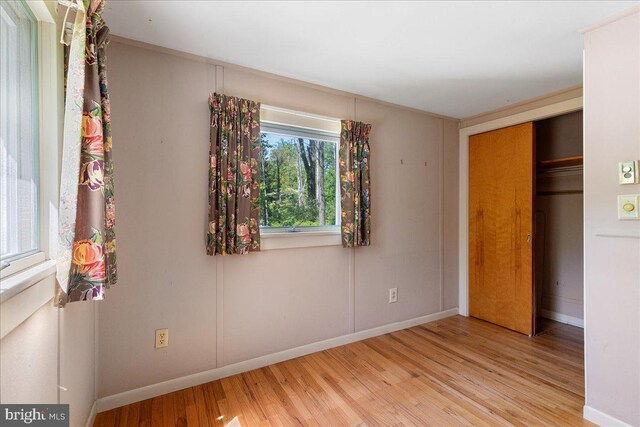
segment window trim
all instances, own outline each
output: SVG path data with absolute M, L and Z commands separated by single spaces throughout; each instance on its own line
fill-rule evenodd
M 2 270 L 0 270 L 0 279 L 4 279 L 10 276 L 20 272 L 45 261 L 45 256 L 44 252 L 39 250 L 24 254 L 19 258 L 11 260 L 5 260 L 3 266 Z
M 340 226 L 338 223 L 337 225 L 311 226 L 303 226 L 281 227 L 260 226 L 261 233 L 268 234 L 278 234 L 283 233 L 295 235 L 295 234 L 316 232 L 329 233 L 340 233 Z
M 63 73 L 64 63 L 62 46 L 59 42 L 58 35 L 62 28 L 62 23 L 56 24 L 55 9 L 57 3 L 49 4 L 44 0 L 25 0 L 37 19 L 38 29 L 38 77 L 39 89 L 38 93 L 39 105 L 39 157 L 40 249 L 44 254 L 46 260 L 56 259 L 58 228 L 59 181 L 62 152 L 62 137 L 64 114 L 64 77 Z
M 261 251 L 267 250 L 282 249 L 303 248 L 329 246 L 337 246 L 341 245 L 342 239 L 339 226 L 335 226 L 338 230 L 317 230 L 302 232 L 276 232 L 264 233 L 261 229 Z

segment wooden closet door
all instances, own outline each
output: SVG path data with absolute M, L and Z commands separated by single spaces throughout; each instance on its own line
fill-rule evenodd
M 535 132 L 533 122 L 519 125 L 471 136 L 469 140 L 470 171 L 469 176 L 469 308 L 470 315 L 531 336 L 534 326 L 533 239 Z

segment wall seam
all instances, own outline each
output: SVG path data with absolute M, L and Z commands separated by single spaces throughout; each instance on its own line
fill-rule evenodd
M 220 367 L 224 366 L 224 259 L 219 255 L 215 255 L 216 263 L 216 341 L 216 367 Z M 220 93 L 220 92 L 224 93 L 224 67 L 216 65 L 215 68 L 215 82 L 216 92 Z
M 57 347 L 56 351 L 57 357 L 57 383 L 56 387 L 57 403 L 60 404 L 61 402 L 61 328 L 61 310 L 57 308 Z
M 444 120 L 441 120 L 441 137 L 439 163 L 440 196 L 439 217 L 440 224 L 439 243 L 440 265 L 440 311 L 443 311 L 444 307 L 444 266 L 445 262 L 444 251 L 444 199 L 445 195 L 444 162 L 444 154 L 445 144 L 444 140 L 445 136 L 444 125 Z
M 99 377 L 99 315 L 99 304 L 95 304 L 94 313 L 94 397 L 94 401 L 98 399 Z
M 356 266 L 356 256 L 355 247 L 351 247 L 349 255 L 350 268 L 350 275 L 349 280 L 351 303 L 350 309 L 351 313 L 351 320 L 350 330 L 352 333 L 356 331 Z M 353 119 L 357 121 L 357 99 L 355 96 L 353 99 Z
M 216 259 L 216 366 L 220 367 L 224 366 L 224 319 L 224 259 L 222 259 L 220 255 L 215 255 Z

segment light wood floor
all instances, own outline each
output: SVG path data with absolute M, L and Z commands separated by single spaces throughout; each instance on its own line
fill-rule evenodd
M 242 426 L 298 425 L 321 426 L 365 425 L 431 425 L 438 426 L 461 425 L 555 425 L 589 425 L 581 416 L 584 402 L 583 375 L 583 329 L 548 321 L 544 325 L 544 334 L 531 338 L 476 319 L 457 316 L 302 357 L 98 414 L 94 426 L 223 426 L 235 419 Z

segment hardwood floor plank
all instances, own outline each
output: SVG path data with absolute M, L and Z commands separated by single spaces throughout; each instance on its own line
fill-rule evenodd
M 224 426 L 236 419 L 240 426 L 492 426 L 577 426 L 592 425 L 582 418 L 584 399 L 583 333 L 581 329 L 551 321 L 543 321 L 540 336 L 529 337 L 477 319 L 457 316 L 327 350 L 97 414 L 94 427 L 130 426 L 172 426 L 203 427 Z
M 226 403 L 226 395 L 220 381 L 218 381 L 209 383 L 199 386 L 203 388 L 204 394 L 206 400 L 210 423 L 215 426 L 224 426 L 225 422 L 223 418 L 223 412 L 229 414 L 230 412 Z M 198 410 L 203 410 L 200 406 Z
M 152 399 L 148 399 L 139 403 L 140 405 L 140 409 L 138 421 L 138 425 L 141 427 L 150 427 L 152 424 Z
M 138 426 L 140 417 L 139 415 L 141 406 L 140 402 L 123 407 L 120 426 L 130 427 L 128 426 Z M 124 410 L 126 407 L 128 409 L 125 416 Z
M 197 414 L 198 418 L 198 424 L 202 427 L 213 427 L 216 425 L 214 421 L 216 417 L 211 420 L 210 416 L 212 412 L 210 406 L 212 402 L 207 401 L 205 397 L 204 387 L 202 385 L 191 388 L 194 399 L 194 408 Z
M 178 426 L 178 418 L 176 412 L 176 399 L 178 393 L 174 392 L 162 396 L 162 406 L 163 426 L 165 427 Z
M 152 427 L 163 427 L 164 423 L 163 400 L 164 396 L 159 396 L 152 399 L 151 418 L 151 423 Z
M 198 412 L 197 407 L 195 401 L 195 397 L 193 388 L 194 387 L 182 390 L 182 395 L 184 403 L 185 408 L 186 424 L 188 426 L 195 426 L 200 427 L 200 420 L 198 416 Z M 202 427 L 207 427 L 206 425 Z

